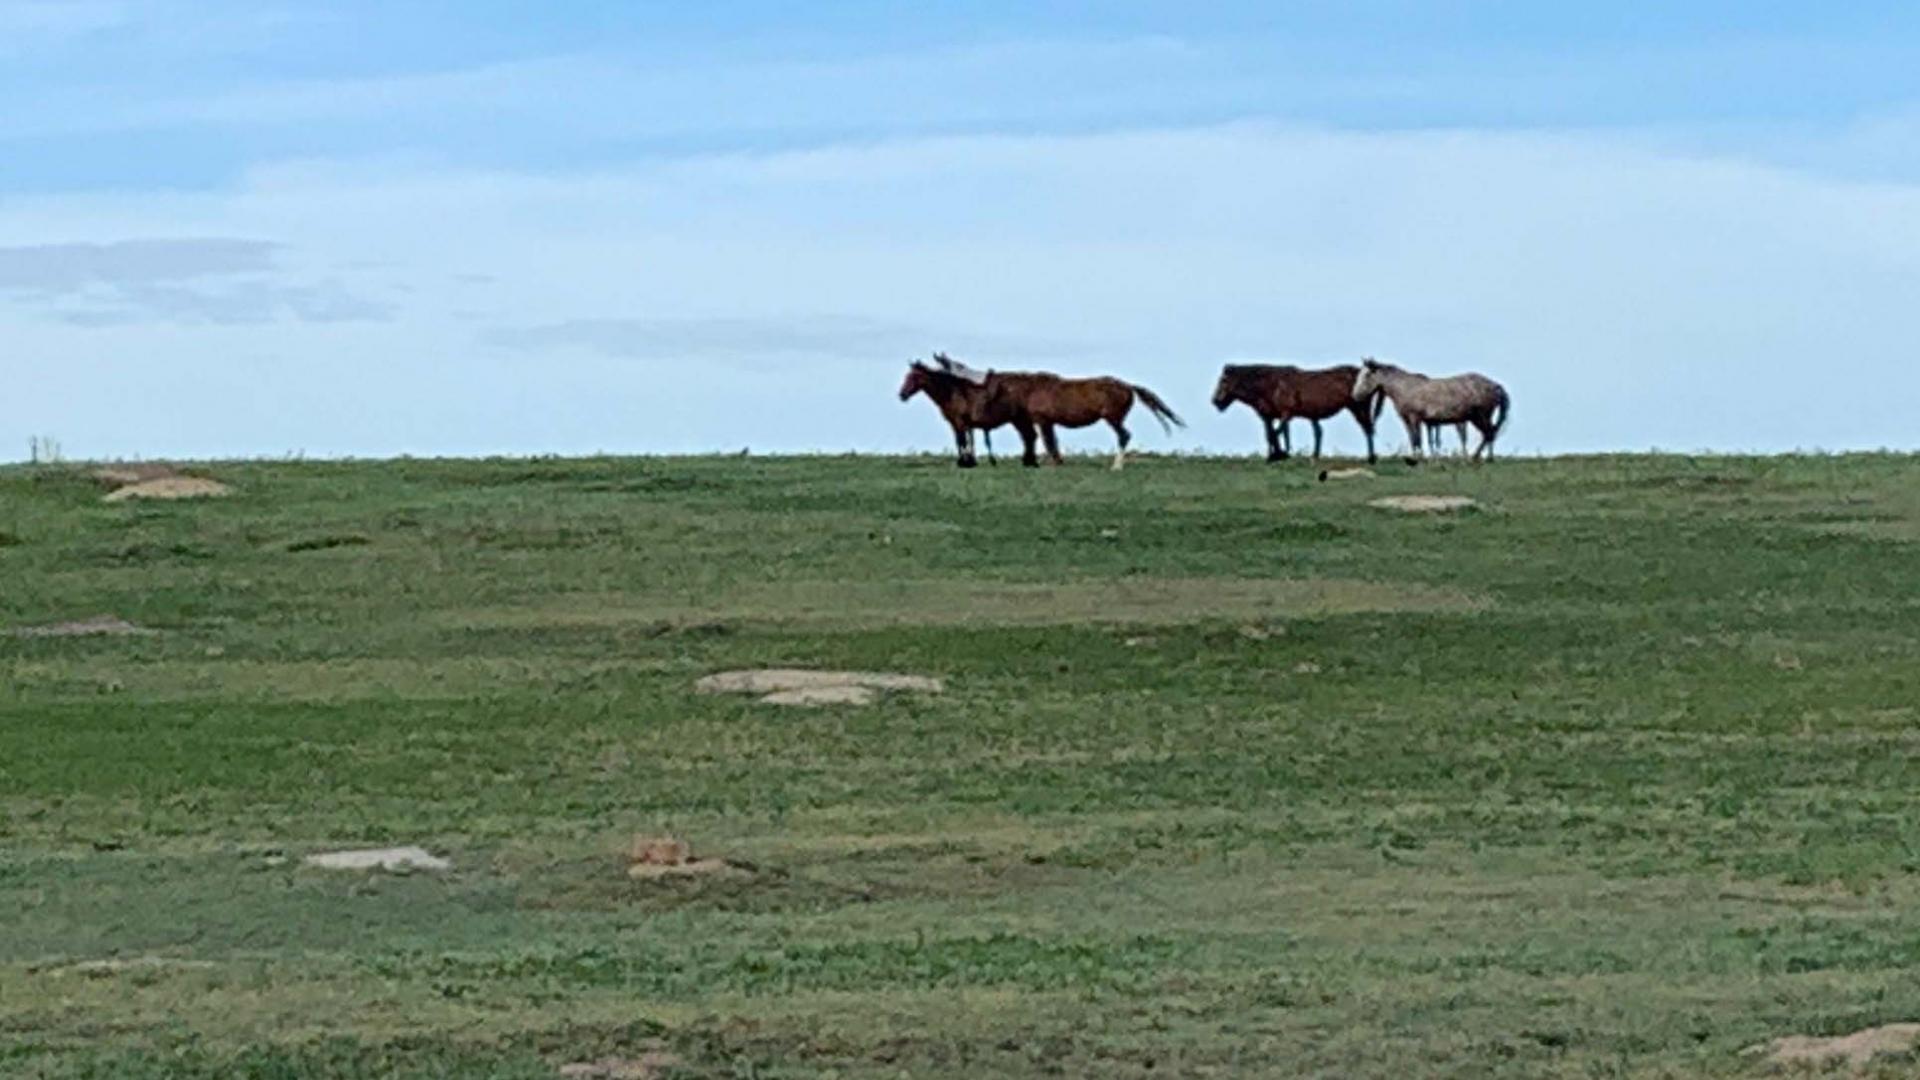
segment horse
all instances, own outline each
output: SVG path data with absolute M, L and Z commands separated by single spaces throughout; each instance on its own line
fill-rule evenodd
M 1038 467 L 1035 443 L 1036 430 L 1044 443 L 1049 457 L 1055 465 L 1063 463 L 1056 436 L 1057 427 L 1080 428 L 1103 420 L 1114 430 L 1118 443 L 1112 466 L 1115 471 L 1123 468 L 1131 435 L 1123 422 L 1137 399 L 1157 418 L 1170 435 L 1174 425 L 1186 425 L 1159 396 L 1144 387 L 1111 377 L 1065 378 L 1051 372 L 988 373 L 986 410 L 990 416 L 1008 415 L 1023 439 L 1023 466 Z
M 1320 458 L 1324 433 L 1320 422 L 1343 411 L 1350 412 L 1367 437 L 1369 463 L 1377 460 L 1374 442 L 1379 401 L 1353 395 L 1360 370 L 1356 365 L 1343 365 L 1321 370 L 1306 370 L 1290 365 L 1225 365 L 1211 401 L 1223 413 L 1235 400 L 1249 405 L 1263 420 L 1268 447 L 1268 462 L 1278 462 L 1291 456 L 1290 422 L 1295 417 L 1307 418 L 1314 428 L 1314 459 Z
M 1476 372 L 1435 379 L 1365 357 L 1352 391 L 1357 398 L 1379 392 L 1392 401 L 1408 431 L 1411 451 L 1425 457 L 1422 433 L 1430 426 L 1472 423 L 1482 438 L 1472 454 L 1473 461 L 1492 456 L 1494 443 L 1510 414 L 1510 395 L 1500 384 Z M 1409 455 L 1410 463 L 1420 459 Z
M 1003 414 L 996 419 L 991 418 L 985 407 L 989 373 L 982 373 L 958 363 L 936 351 L 934 358 L 938 368 L 916 360 L 910 362 L 909 371 L 899 390 L 900 401 L 906 402 L 922 391 L 936 404 L 954 432 L 958 456 L 956 464 L 962 469 L 977 466 L 972 434 L 977 428 L 985 433 L 985 443 L 990 464 L 996 464 L 991 444 L 991 430 L 1011 421 L 1011 417 Z

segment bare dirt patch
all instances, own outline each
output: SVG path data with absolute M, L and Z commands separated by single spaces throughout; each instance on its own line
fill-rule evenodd
M 88 619 L 17 628 L 7 632 L 9 636 L 24 638 L 57 638 L 103 636 L 142 636 L 153 632 L 120 618 L 112 616 L 99 616 Z
M 348 850 L 311 854 L 303 860 L 306 865 L 324 869 L 351 870 L 418 870 L 441 871 L 451 869 L 451 863 L 416 846 L 407 846 L 383 849 Z
M 1370 501 L 1369 506 L 1411 513 L 1438 513 L 1451 512 L 1471 508 L 1477 505 L 1477 501 L 1467 496 L 1447 495 L 1404 495 L 1384 497 Z
M 637 880 L 652 880 L 729 872 L 750 873 L 749 869 L 720 858 L 696 858 L 690 844 L 676 837 L 635 837 L 629 853 L 628 877 Z
M 103 501 L 114 503 L 136 500 L 179 500 L 227 496 L 232 490 L 217 481 L 198 477 L 168 476 L 135 483 L 118 488 L 103 497 Z
M 945 683 L 933 677 L 889 673 L 821 671 L 798 669 L 763 669 L 719 673 L 702 678 L 695 683 L 695 689 L 705 693 L 741 693 L 758 695 L 762 703 L 791 706 L 866 705 L 876 700 L 881 692 L 941 693 Z
M 1751 1053 L 1764 1053 L 1771 1062 L 1782 1065 L 1821 1065 L 1843 1061 L 1857 1067 L 1869 1064 L 1877 1057 L 1907 1053 L 1920 1044 L 1920 1023 L 1899 1023 L 1867 1029 L 1845 1036 L 1826 1038 L 1803 1036 L 1783 1037 L 1763 1046 L 1751 1048 Z
M 117 463 L 100 467 L 93 471 L 92 477 L 106 486 L 117 488 L 178 476 L 178 470 L 170 464 L 156 462 L 139 463 Z
M 1376 478 L 1377 474 L 1371 469 L 1363 467 L 1323 470 L 1319 475 L 1319 480 L 1323 482 L 1332 481 L 1346 481 Z

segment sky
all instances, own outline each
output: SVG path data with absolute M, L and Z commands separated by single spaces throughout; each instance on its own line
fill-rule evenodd
M 1223 362 L 1349 363 L 1366 354 L 1434 375 L 1478 370 L 1506 384 L 1515 403 L 1506 443 L 1517 452 L 1917 449 L 1920 435 L 1920 6 L 1902 2 L 1601 4 L 1328 2 L 725 3 L 184 0 L 0 0 L 0 461 L 50 437 L 72 458 L 946 450 L 950 437 L 930 404 L 895 397 L 908 360 L 941 349 L 978 366 L 1119 375 L 1159 390 L 1191 423 L 1171 438 L 1140 417 L 1138 448 L 1256 453 L 1259 421 L 1208 403 Z M 1104 430 L 1067 436 L 1069 450 L 1109 450 Z M 1362 445 L 1344 418 L 1327 426 L 1332 449 Z

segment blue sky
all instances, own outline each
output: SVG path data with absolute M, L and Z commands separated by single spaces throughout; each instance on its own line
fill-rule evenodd
M 941 347 L 982 365 L 1119 373 L 1163 391 L 1194 424 L 1172 440 L 1147 430 L 1145 447 L 1253 451 L 1258 424 L 1205 403 L 1221 362 L 1346 362 L 1366 352 L 1434 373 L 1481 369 L 1515 393 L 1514 447 L 1537 451 L 1914 447 L 1920 242 L 1920 8 L 1892 3 L 1615 5 L 1330 3 L 292 4 L 157 0 L 0 0 L 0 460 L 24 455 L 29 436 L 53 436 L 75 457 L 941 449 L 946 439 L 930 407 L 892 398 L 906 359 Z

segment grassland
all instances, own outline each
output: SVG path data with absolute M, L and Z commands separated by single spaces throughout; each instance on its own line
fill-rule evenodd
M 1305 466 L 1149 457 L 1118 476 L 1099 468 L 954 470 L 944 460 L 847 458 L 224 464 L 206 470 L 237 489 L 224 501 L 110 505 L 80 469 L 0 469 L 0 629 L 112 614 L 156 632 L 134 637 L 0 639 L 0 1075 L 37 1077 L 552 1076 L 558 1064 L 666 1047 L 693 1076 L 1166 1075 L 1627 1077 L 1753 1075 L 1743 1048 L 1784 1033 L 1832 1034 L 1920 1015 L 1920 460 L 1861 456 L 1770 459 L 1609 458 L 1383 470 L 1377 480 L 1317 485 Z M 691 691 L 701 674 L 762 665 L 873 669 L 940 675 L 945 695 L 892 695 L 869 707 L 793 710 Z M 663 831 L 756 867 L 752 875 L 629 881 L 620 855 L 632 834 Z M 450 874 L 343 876 L 299 866 L 314 849 L 417 842 L 454 860 Z M 1479 510 L 1436 518 L 1371 509 L 1368 498 L 1414 492 L 1470 494 Z

